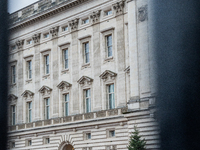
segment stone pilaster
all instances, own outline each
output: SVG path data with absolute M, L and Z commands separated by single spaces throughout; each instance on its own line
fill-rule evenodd
M 57 39 L 58 33 L 58 27 L 55 27 L 51 29 L 50 32 L 52 35 L 52 45 L 51 56 L 52 70 L 50 70 L 50 74 L 52 74 L 51 77 L 52 82 L 50 83 L 54 84 L 52 86 L 53 88 L 51 102 L 52 100 L 51 104 L 53 104 L 52 107 L 53 107 L 53 111 L 52 118 L 58 117 L 59 113 L 59 101 L 58 97 L 59 93 L 59 88 L 58 90 L 57 86 L 59 82 L 59 58 L 58 53 L 59 55 L 58 49 L 59 51 L 58 46 L 58 37 Z
M 70 106 L 74 106 L 72 108 L 72 114 L 76 114 L 80 113 L 79 108 L 79 90 L 78 90 L 80 85 L 77 82 L 79 78 L 79 58 L 78 41 L 78 32 L 74 30 L 75 31 L 71 33 L 72 44 L 71 45 L 71 56 L 72 54 L 71 58 L 73 58 L 72 61 L 72 65 L 71 69 L 72 68 L 71 72 L 72 82 L 72 86 L 73 86 L 71 94 L 72 94 L 72 98 L 71 102 L 74 103 Z
M 130 98 L 131 100 L 135 100 L 139 99 L 139 76 L 138 63 L 138 54 L 137 37 L 137 24 L 136 9 L 136 2 L 134 1 L 130 1 L 127 3 L 128 7 L 128 21 L 129 39 L 129 49 L 130 67 L 130 91 Z
M 102 109 L 102 96 L 100 90 L 101 92 L 101 84 L 99 78 L 100 73 L 101 75 L 101 59 L 100 40 L 100 24 L 98 23 L 93 25 L 93 58 L 94 56 L 93 60 L 94 76 L 93 87 L 94 99 L 92 100 L 93 104 L 93 111 L 97 111 Z M 96 19 L 95 19 L 96 20 L 92 22 L 95 23 L 99 21 Z M 100 17 L 99 15 L 98 17 Z M 94 19 L 94 17 L 92 18 Z
M 116 93 L 118 94 L 117 97 L 117 103 L 116 107 L 121 107 L 126 105 L 126 101 L 125 84 L 125 75 L 124 71 L 125 67 L 125 52 L 124 29 L 124 14 L 123 16 L 124 8 L 124 0 L 122 0 L 113 5 L 114 11 L 115 9 L 116 19 L 116 37 L 117 45 L 116 49 L 117 55 L 117 65 L 118 69 L 117 82 L 117 89 Z
M 40 101 L 42 101 L 42 99 L 40 99 L 40 97 L 39 92 L 38 92 L 41 87 L 41 83 L 40 85 L 41 79 L 41 65 L 40 56 L 41 58 L 40 54 L 41 56 L 40 51 L 40 45 L 38 44 L 37 43 L 34 47 L 34 60 L 36 61 L 32 62 L 35 64 L 35 68 L 34 72 L 36 72 L 32 75 L 34 75 L 33 77 L 35 81 L 35 86 L 34 105 L 35 114 L 34 118 L 35 116 L 35 121 L 37 120 L 41 120 L 41 116 L 42 118 L 40 111 L 41 113 L 41 109 L 42 109 L 40 105 Z

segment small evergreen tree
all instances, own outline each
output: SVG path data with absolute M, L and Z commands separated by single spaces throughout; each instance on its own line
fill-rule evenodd
M 145 150 L 145 146 L 146 144 L 145 139 L 141 139 L 141 136 L 139 135 L 139 131 L 135 125 L 134 128 L 135 131 L 133 132 L 132 133 L 130 137 L 129 144 L 127 148 L 129 149 L 127 150 Z

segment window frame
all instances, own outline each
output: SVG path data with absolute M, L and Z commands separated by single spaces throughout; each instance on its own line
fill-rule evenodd
M 44 98 L 44 119 L 46 120 L 50 119 L 50 97 L 46 97 L 48 98 Z M 48 103 L 47 105 L 47 101 L 48 99 Z
M 108 104 L 108 109 L 115 109 L 115 85 L 113 82 L 112 84 L 108 84 L 107 86 L 107 90 Z M 113 84 L 113 91 L 112 92 L 108 92 L 110 91 L 110 86 L 112 86 Z M 114 95 L 112 97 L 112 100 L 110 100 L 110 95 Z M 113 100 L 113 98 L 114 98 L 114 99 Z M 111 102 L 111 101 L 112 101 L 113 102 Z M 111 104 L 112 103 L 112 106 Z
M 16 84 L 16 65 L 12 65 L 11 68 L 11 82 L 12 84 Z
M 30 101 L 26 103 L 27 107 L 27 122 L 30 123 L 32 122 L 32 101 Z M 31 107 L 30 109 L 30 105 L 31 103 Z
M 89 41 L 88 42 L 84 42 L 83 44 L 84 56 L 84 62 L 85 64 L 90 63 L 90 56 L 89 58 L 90 54 L 90 50 Z
M 82 25 L 89 24 L 90 22 L 90 20 L 88 16 L 87 18 L 81 19 L 82 21 Z
M 64 100 L 64 114 L 65 118 L 67 116 L 69 116 L 69 107 L 70 97 L 69 93 L 65 93 L 67 94 L 63 94 Z M 67 105 L 68 103 L 68 108 L 66 109 L 66 103 Z M 67 101 L 66 102 L 66 97 L 69 97 L 67 99 L 69 100 Z M 66 111 L 66 110 L 67 110 L 67 114 Z
M 113 57 L 113 49 L 112 51 L 113 47 L 112 49 L 113 46 L 113 42 L 112 38 L 113 40 L 112 34 L 108 34 L 110 35 L 106 35 L 106 48 L 107 54 L 107 58 L 112 57 Z M 109 43 L 110 40 L 107 38 L 111 37 L 111 44 L 110 46 Z M 109 48 L 111 48 L 111 55 L 109 55 Z
M 85 107 L 85 113 L 90 113 L 91 111 L 91 89 L 90 88 L 88 89 L 84 89 L 84 99 L 85 103 L 84 101 L 85 105 L 84 103 Z M 87 93 L 89 90 L 89 94 L 87 97 Z M 89 102 L 89 103 L 88 104 L 88 102 Z M 89 108 L 89 109 L 88 110 L 88 108 Z
M 28 60 L 30 61 L 27 61 L 27 68 L 28 66 L 27 71 L 27 79 L 30 79 L 28 80 L 32 79 L 32 60 Z
M 28 39 L 27 41 L 26 39 L 26 44 L 29 45 L 33 44 L 33 40 L 32 39 Z
M 16 105 L 11 105 L 11 125 L 16 125 Z M 13 109 L 13 108 L 15 108 Z M 14 111 L 13 111 L 14 110 Z
M 69 69 L 69 51 L 68 48 L 62 50 L 62 54 L 63 54 L 63 68 L 64 70 Z M 66 61 L 67 61 L 67 67 L 66 67 Z M 65 52 L 67 52 L 67 55 L 66 54 Z M 67 57 L 66 57 L 67 56 Z

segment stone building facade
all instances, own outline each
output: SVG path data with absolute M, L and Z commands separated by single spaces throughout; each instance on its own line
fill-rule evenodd
M 156 90 L 154 84 L 154 79 L 153 52 L 149 40 L 150 36 L 148 31 L 149 21 L 148 0 L 41 0 L 10 15 L 9 60 L 9 93 L 8 97 L 9 107 L 9 114 L 8 149 L 44 150 L 48 149 L 55 150 L 123 150 L 127 149 L 129 137 L 133 129 L 136 124 L 141 134 L 147 142 L 146 149 L 159 149 L 159 140 L 156 121 L 154 115 L 155 110 L 154 106 Z

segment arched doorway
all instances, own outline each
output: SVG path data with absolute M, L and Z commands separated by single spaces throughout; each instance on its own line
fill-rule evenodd
M 64 146 L 62 150 L 74 150 L 73 146 L 69 144 L 68 144 Z

